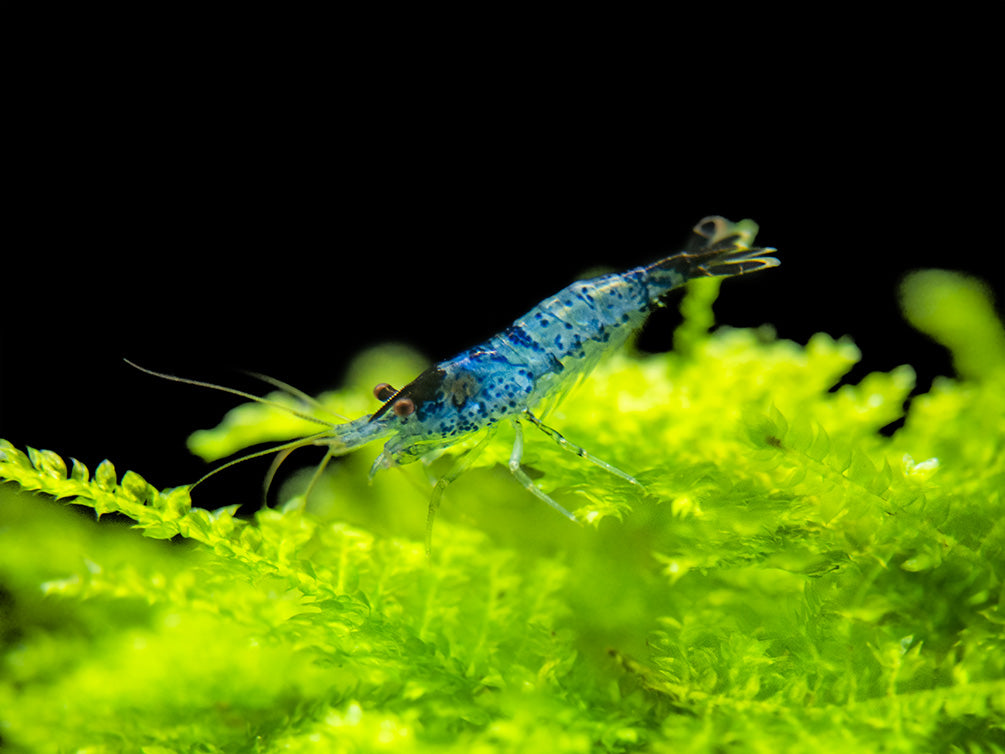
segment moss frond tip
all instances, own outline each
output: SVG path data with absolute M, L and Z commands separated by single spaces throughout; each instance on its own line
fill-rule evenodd
M 990 288 L 981 280 L 955 271 L 934 269 L 914 271 L 906 276 L 900 284 L 900 303 L 905 318 L 917 329 L 947 348 L 952 354 L 954 367 L 961 376 L 971 379 L 980 379 L 991 372 L 1005 367 L 1005 328 L 995 313 L 993 298 Z

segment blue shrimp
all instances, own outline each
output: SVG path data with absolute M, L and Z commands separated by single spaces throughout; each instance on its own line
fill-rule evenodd
M 398 391 L 385 383 L 375 386 L 375 396 L 384 403 L 375 413 L 338 426 L 312 441 L 329 446 L 323 463 L 377 439 L 389 438 L 370 470 L 371 479 L 378 470 L 412 462 L 446 448 L 483 429 L 488 432 L 436 482 L 429 502 L 425 540 L 429 550 L 433 521 L 444 489 L 468 468 L 501 423 L 508 421 L 514 426 L 515 440 L 507 467 L 524 488 L 573 522 L 577 518 L 533 483 L 521 466 L 524 421 L 540 429 L 564 449 L 637 486 L 635 478 L 584 450 L 544 423 L 531 409 L 546 404 L 549 409 L 593 369 L 602 355 L 625 343 L 669 291 L 697 277 L 723 277 L 746 274 L 778 265 L 778 259 L 765 254 L 775 249 L 750 247 L 758 226 L 748 219 L 735 224 L 717 215 L 699 221 L 686 251 L 631 270 L 576 282 L 540 303 L 502 332 L 452 358 L 432 366 Z
M 637 486 L 636 478 L 595 456 L 542 422 L 532 409 L 550 410 L 581 380 L 591 372 L 603 354 L 621 345 L 639 329 L 668 292 L 695 278 L 743 275 L 780 264 L 777 259 L 766 254 L 775 249 L 751 247 L 758 225 L 748 219 L 736 224 L 715 215 L 697 223 L 685 251 L 627 271 L 576 282 L 544 301 L 485 342 L 433 366 L 399 390 L 383 382 L 374 388 L 375 397 L 383 403 L 376 412 L 342 424 L 327 425 L 327 430 L 229 462 L 202 479 L 245 459 L 280 451 L 279 461 L 295 448 L 313 444 L 329 447 L 315 472 L 308 491 L 332 457 L 344 455 L 375 440 L 389 438 L 371 468 L 370 479 L 381 469 L 407 464 L 449 448 L 483 429 L 486 433 L 436 482 L 429 500 L 426 527 L 426 550 L 430 552 L 433 521 L 445 488 L 466 470 L 505 420 L 514 426 L 515 439 L 507 468 L 524 488 L 573 522 L 576 517 L 534 484 L 521 466 L 523 450 L 523 421 L 537 427 L 564 449 Z M 219 388 L 255 400 L 263 400 L 229 388 Z M 217 388 L 206 383 L 169 378 L 184 382 Z

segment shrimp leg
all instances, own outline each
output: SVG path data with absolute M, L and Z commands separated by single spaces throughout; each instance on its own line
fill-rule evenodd
M 426 525 L 426 546 L 427 556 L 431 556 L 431 540 L 433 524 L 443 493 L 448 485 L 466 471 L 493 437 L 498 425 L 492 425 L 481 440 L 456 461 L 447 473 L 436 482 L 429 502 Z M 567 510 L 536 485 L 521 467 L 524 445 L 522 424 L 515 416 L 512 420 L 515 433 L 514 443 L 508 465 L 509 470 L 514 477 L 525 489 L 573 522 L 579 521 L 575 515 Z M 524 411 L 523 416 L 550 437 L 565 450 L 589 461 L 616 476 L 620 477 L 633 484 L 641 486 L 639 482 L 626 473 L 591 454 L 583 448 L 569 441 L 558 432 L 544 424 L 529 411 Z
M 508 466 L 511 473 L 527 490 L 570 520 L 577 521 L 576 517 L 535 485 L 520 465 L 523 453 L 523 435 L 522 426 L 517 418 L 512 419 L 515 431 L 515 439 Z M 536 417 L 532 417 L 534 423 L 538 421 Z
M 641 483 L 632 476 L 601 459 L 591 454 L 582 447 L 568 440 L 556 430 L 546 425 L 528 410 L 524 410 L 523 416 L 543 432 L 550 437 L 563 449 L 594 464 L 615 476 L 619 477 L 634 485 L 641 487 Z
M 443 493 L 448 485 L 454 481 L 468 469 L 485 447 L 495 435 L 498 425 L 490 425 L 482 438 L 456 461 L 446 474 L 437 481 L 430 496 L 427 513 L 425 540 L 427 558 L 431 558 L 431 541 L 433 524 Z

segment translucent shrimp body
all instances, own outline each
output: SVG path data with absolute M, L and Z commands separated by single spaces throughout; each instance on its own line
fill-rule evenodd
M 688 250 L 642 267 L 574 283 L 534 307 L 505 330 L 482 343 L 428 369 L 400 390 L 379 384 L 374 393 L 385 402 L 374 414 L 337 426 L 314 442 L 330 446 L 328 456 L 339 456 L 378 438 L 389 438 L 371 470 L 371 476 L 379 469 L 412 462 L 434 451 L 446 448 L 481 430 L 490 430 L 484 439 L 458 461 L 435 486 L 429 508 L 426 543 L 443 489 L 467 467 L 500 423 L 510 420 L 517 431 L 509 469 L 526 489 L 573 521 L 575 517 L 533 484 L 520 467 L 523 444 L 521 422 L 527 421 L 541 429 L 564 448 L 633 484 L 638 484 L 630 475 L 597 458 L 542 423 L 530 409 L 551 406 L 593 369 L 601 355 L 623 344 L 643 323 L 668 292 L 697 277 L 723 277 L 750 273 L 777 265 L 779 260 L 765 254 L 774 250 L 749 247 L 758 227 L 749 219 L 736 224 L 719 217 L 709 217 L 696 224 Z

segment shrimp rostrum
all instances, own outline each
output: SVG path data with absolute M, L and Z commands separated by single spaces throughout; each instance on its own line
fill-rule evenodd
M 521 467 L 524 422 L 539 429 L 565 449 L 632 484 L 639 484 L 631 475 L 599 459 L 543 423 L 534 410 L 550 407 L 594 368 L 601 355 L 622 345 L 643 323 L 668 292 L 695 278 L 741 276 L 780 264 L 770 253 L 775 249 L 750 247 L 758 226 L 748 219 L 735 224 L 720 217 L 707 217 L 695 226 L 685 251 L 627 271 L 576 282 L 540 303 L 489 340 L 429 368 L 399 390 L 382 383 L 373 390 L 382 405 L 373 413 L 278 448 L 283 451 L 309 444 L 325 445 L 329 449 L 314 478 L 331 457 L 344 455 L 376 439 L 387 441 L 371 468 L 370 478 L 379 470 L 409 463 L 443 450 L 480 431 L 486 432 L 434 485 L 427 514 L 426 541 L 428 550 L 433 520 L 445 488 L 467 468 L 502 423 L 509 422 L 516 430 L 508 468 L 524 488 L 573 522 L 576 517 L 534 484 Z

